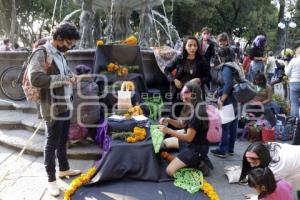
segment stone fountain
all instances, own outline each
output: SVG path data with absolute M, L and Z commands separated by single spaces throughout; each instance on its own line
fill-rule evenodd
M 130 24 L 130 18 L 133 11 L 137 11 L 140 17 L 139 36 L 140 46 L 147 47 L 149 46 L 149 43 L 153 26 L 152 7 L 160 5 L 163 3 L 163 0 L 73 0 L 77 5 L 81 5 L 80 25 L 80 29 L 82 34 L 82 39 L 80 44 L 80 48 L 92 48 L 94 43 L 92 39 L 99 39 L 99 36 L 102 31 L 103 30 L 99 30 L 103 22 L 97 17 L 98 13 L 104 12 L 106 16 L 106 26 L 103 32 L 104 33 L 102 37 L 105 37 L 106 41 L 109 42 L 121 40 L 125 39 L 129 35 L 133 33 Z

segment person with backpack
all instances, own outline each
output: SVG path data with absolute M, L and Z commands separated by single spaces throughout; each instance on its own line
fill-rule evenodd
M 34 90 L 40 93 L 34 96 L 39 96 L 40 110 L 42 117 L 45 122 L 46 126 L 45 125 L 46 138 L 44 154 L 44 163 L 48 178 L 48 184 L 47 188 L 50 194 L 54 196 L 58 196 L 60 192 L 56 181 L 55 158 L 57 157 L 59 165 L 59 171 L 58 176 L 61 178 L 68 176 L 80 175 L 81 171 L 72 169 L 70 167 L 67 159 L 66 148 L 68 137 L 70 122 L 70 113 L 73 108 L 72 101 L 72 86 L 76 81 L 76 77 L 71 71 L 67 64 L 64 53 L 74 47 L 76 42 L 79 38 L 79 34 L 75 26 L 68 22 L 62 22 L 56 26 L 52 33 L 52 40 L 44 45 L 43 48 L 47 51 L 36 50 L 33 54 L 28 65 L 28 78 L 31 85 L 40 90 Z
M 185 84 L 181 91 L 181 96 L 184 103 L 184 106 L 181 112 L 180 119 L 160 118 L 160 131 L 172 137 L 170 137 L 165 139 L 164 142 L 166 148 L 179 148 L 179 155 L 170 162 L 166 169 L 166 173 L 171 176 L 179 169 L 185 167 L 199 168 L 200 165 L 203 171 L 204 175 L 208 175 L 208 167 L 211 163 L 208 157 L 209 147 L 209 143 L 207 139 L 207 132 L 209 127 L 208 114 L 206 110 L 206 104 L 202 98 L 201 85 L 201 81 L 198 79 L 193 79 Z M 184 129 L 184 133 L 171 129 L 166 126 L 170 124 L 174 127 L 180 129 Z M 163 158 L 165 158 L 169 155 L 165 152 L 160 153 Z
M 218 92 L 217 97 L 218 95 L 218 105 L 219 109 L 226 105 L 230 105 L 231 103 L 234 108 L 238 107 L 237 106 L 237 102 L 234 97 L 232 93 L 233 92 L 234 80 L 238 73 L 242 73 L 242 69 L 235 68 L 234 66 L 235 58 L 235 54 L 233 50 L 229 46 L 229 36 L 225 32 L 218 35 L 217 40 L 219 46 L 216 53 L 217 58 L 215 59 L 219 61 L 218 66 L 220 72 L 215 81 L 219 86 Z M 234 155 L 234 146 L 236 138 L 237 129 L 238 121 L 236 117 L 234 120 L 224 124 L 222 124 L 222 136 L 221 140 L 217 149 L 211 150 L 211 153 L 216 156 L 223 158 L 227 157 L 227 155 Z

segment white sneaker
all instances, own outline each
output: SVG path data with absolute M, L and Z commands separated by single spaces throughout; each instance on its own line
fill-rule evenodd
M 68 169 L 70 170 L 63 171 L 59 171 L 59 175 L 58 173 L 59 178 L 63 178 L 69 176 L 75 176 L 81 174 L 81 171 L 80 170 Z
M 56 181 L 52 181 L 54 182 L 48 182 L 48 186 L 47 188 L 50 194 L 55 197 L 59 196 L 60 192 L 60 191 L 59 189 Z

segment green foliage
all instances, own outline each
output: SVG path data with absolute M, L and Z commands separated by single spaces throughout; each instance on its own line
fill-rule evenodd
M 283 108 L 284 113 L 287 114 L 289 113 L 290 109 L 290 107 L 288 103 L 283 97 L 279 95 L 273 94 L 272 99 L 282 108 Z
M 205 26 L 212 28 L 214 36 L 224 31 L 230 34 L 230 38 L 238 37 L 242 37 L 250 42 L 257 34 L 265 34 L 268 39 L 268 49 L 274 49 L 277 41 L 276 37 L 277 35 L 278 11 L 272 0 L 173 0 L 174 6 L 171 0 L 165 0 L 166 14 L 176 27 L 181 36 L 188 35 L 193 35 Z M 25 44 L 29 45 L 32 40 L 40 36 L 44 32 L 49 35 L 52 24 L 51 20 L 54 6 L 55 0 L 16 0 L 17 10 L 17 27 L 16 34 Z M 8 35 L 10 31 L 11 15 L 11 0 L 0 0 L 0 35 Z M 65 15 L 79 8 L 79 6 L 75 5 L 73 0 L 57 0 L 57 5 L 55 17 L 55 23 L 59 23 Z M 297 6 L 288 8 L 295 11 L 295 22 L 300 22 L 300 0 L 297 0 Z M 296 40 L 300 33 L 300 23 L 297 28 L 289 31 L 291 40 Z M 132 20 L 135 27 L 138 27 L 139 19 L 137 12 L 132 15 Z M 33 30 L 33 22 L 37 22 L 42 26 L 38 32 Z M 162 6 L 159 6 L 154 9 L 162 13 Z M 104 20 L 107 13 L 101 13 L 101 19 Z M 61 1 L 63 6 L 60 14 L 60 5 Z M 78 18 L 72 21 L 78 24 Z
M 33 40 L 42 36 L 42 32 L 49 34 L 52 25 L 51 22 L 54 6 L 54 0 L 16 0 L 17 18 L 17 23 L 16 38 L 20 38 L 24 44 L 29 46 Z M 0 0 L 0 35 L 8 35 L 10 30 L 11 16 L 10 17 L 11 9 L 11 0 Z M 73 11 L 79 7 L 75 5 L 72 0 L 71 0 L 58 0 L 55 17 L 55 22 L 58 23 L 60 22 L 60 14 L 62 18 L 67 14 Z M 38 24 L 40 29 L 39 31 L 34 31 L 34 23 Z M 60 5 L 61 1 L 62 1 L 62 8 L 60 13 Z
M 181 35 L 192 34 L 201 30 L 202 27 L 207 26 L 212 28 L 214 36 L 225 31 L 232 37 L 243 37 L 247 40 L 251 41 L 256 35 L 261 34 L 267 35 L 269 48 L 272 49 L 276 46 L 276 33 L 277 27 L 278 9 L 272 4 L 271 0 L 194 0 L 190 0 L 186 1 L 175 1 L 174 10 L 174 23 Z
M 289 29 L 290 33 L 289 36 L 289 40 L 292 48 L 295 48 L 300 46 L 300 37 L 299 39 L 300 31 L 300 0 L 297 0 L 296 5 L 295 3 L 295 7 L 294 14 L 295 14 L 293 20 L 297 25 L 297 27 L 293 29 Z

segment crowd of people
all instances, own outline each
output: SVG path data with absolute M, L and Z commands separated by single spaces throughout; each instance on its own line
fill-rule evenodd
M 160 130 L 168 136 L 164 141 L 165 148 L 179 148 L 179 154 L 171 160 L 165 171 L 171 177 L 179 169 L 185 167 L 199 168 L 208 174 L 208 168 L 213 168 L 208 156 L 210 144 L 207 139 L 207 133 L 209 125 L 209 121 L 206 107 L 207 101 L 211 100 L 210 94 L 217 88 L 214 96 L 217 100 L 216 106 L 220 109 L 225 106 L 233 104 L 235 118 L 222 126 L 222 136 L 217 148 L 210 151 L 213 155 L 223 158 L 234 156 L 238 125 L 238 103 L 233 94 L 233 89 L 236 79 L 243 76 L 254 84 L 256 95 L 250 103 L 254 105 L 258 103 L 263 105 L 265 117 L 273 127 L 276 121 L 272 106 L 273 81 L 282 81 L 285 75 L 289 81 L 291 109 L 290 115 L 299 118 L 300 72 L 300 47 L 296 50 L 295 57 L 289 60 L 281 61 L 275 58 L 271 51 L 266 57 L 265 47 L 267 42 L 266 36 L 259 35 L 255 38 L 249 52 L 243 53 L 239 43 L 235 44 L 233 49 L 228 33 L 222 33 L 218 35 L 215 42 L 211 36 L 211 30 L 205 26 L 200 37 L 189 36 L 184 38 L 182 51 L 181 55 L 167 66 L 164 71 L 171 87 L 172 96 L 171 100 L 174 104 L 179 103 L 169 117 L 160 118 Z M 80 174 L 82 172 L 70 168 L 66 155 L 66 145 L 68 137 L 70 122 L 66 117 L 73 108 L 71 99 L 72 93 L 71 87 L 79 78 L 70 71 L 63 54 L 74 47 L 75 43 L 79 38 L 79 34 L 74 24 L 63 22 L 54 29 L 52 39 L 42 46 L 46 48 L 48 56 L 41 51 L 36 52 L 32 57 L 28 66 L 28 71 L 30 82 L 34 87 L 40 88 L 41 94 L 40 108 L 41 116 L 46 122 L 45 168 L 48 176 L 48 190 L 54 196 L 58 196 L 60 192 L 56 182 L 55 157 L 58 157 L 59 169 L 59 177 L 71 176 Z M 241 183 L 247 179 L 248 185 L 257 189 L 260 199 L 279 199 L 283 196 L 287 199 L 292 199 L 291 189 L 300 190 L 300 147 L 287 144 L 274 143 L 266 144 L 260 142 L 251 144 L 245 152 L 242 165 Z M 7 51 L 11 49 L 9 41 L 5 40 L 4 46 L 0 48 Z M 56 94 L 52 95 L 51 89 Z M 178 132 L 177 129 L 184 129 Z M 300 134 L 299 130 L 296 134 Z
M 263 116 L 273 128 L 276 123 L 274 104 L 272 97 L 274 90 L 273 86 L 288 78 L 290 98 L 285 100 L 290 101 L 291 107 L 289 115 L 299 118 L 299 97 L 300 66 L 299 59 L 300 47 L 295 52 L 295 58 L 290 52 L 282 58 L 275 58 L 271 51 L 266 54 L 265 49 L 267 38 L 261 34 L 255 38 L 249 51 L 243 54 L 238 42 L 233 49 L 227 33 L 222 33 L 218 35 L 215 43 L 211 38 L 211 31 L 206 27 L 202 31 L 201 39 L 191 36 L 185 38 L 180 62 L 172 62 L 164 69 L 171 86 L 181 95 L 172 99 L 173 103 L 183 101 L 183 107 L 178 119 L 166 118 L 161 119 L 161 132 L 171 136 L 164 140 L 165 147 L 179 148 L 178 156 L 172 159 L 166 171 L 171 176 L 179 169 L 187 166 L 199 168 L 207 172 L 209 163 L 208 154 L 209 144 L 206 138 L 208 120 L 198 119 L 192 117 L 186 120 L 181 120 L 187 115 L 187 111 L 194 116 L 207 116 L 205 109 L 199 106 L 194 112 L 187 108 L 190 103 L 194 109 L 196 104 L 204 102 L 212 88 L 217 85 L 216 96 L 218 109 L 233 103 L 235 119 L 222 125 L 222 137 L 217 148 L 210 151 L 213 155 L 223 158 L 234 155 L 234 147 L 237 136 L 238 121 L 237 102 L 233 94 L 233 88 L 237 77 L 244 73 L 246 79 L 253 83 L 257 95 L 246 106 L 254 106 L 259 105 L 263 107 Z M 255 188 L 259 195 L 259 199 L 293 199 L 292 188 L 299 191 L 300 153 L 300 147 L 288 144 L 272 143 L 266 145 L 260 142 L 250 145 L 245 152 L 240 181 L 247 180 L 249 186 Z M 179 128 L 184 128 L 183 133 L 175 130 Z M 299 126 L 295 134 L 299 135 Z M 299 141 L 293 143 L 299 145 Z

